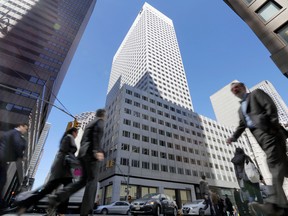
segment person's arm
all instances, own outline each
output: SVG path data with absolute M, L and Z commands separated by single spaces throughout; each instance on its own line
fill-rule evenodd
M 26 145 L 27 147 L 26 141 L 18 131 L 14 131 L 14 133 L 12 135 L 12 144 L 14 148 L 15 153 L 18 159 L 19 157 L 21 160 L 24 156 L 24 152 L 26 148 Z
M 93 129 L 93 142 L 92 140 L 93 146 L 93 151 L 94 157 L 98 160 L 102 161 L 104 158 L 104 152 L 102 148 L 101 147 L 101 141 L 103 136 L 104 130 L 104 120 L 100 119 L 99 119 Z
M 67 135 L 61 140 L 59 149 L 63 152 L 67 153 L 69 152 L 69 148 L 71 140 L 71 139 L 72 138 Z
M 246 128 L 246 125 L 244 121 L 240 118 L 238 127 L 236 129 L 232 136 L 227 139 L 226 142 L 229 144 L 233 143 L 231 142 L 236 142 L 237 140 L 241 135 Z

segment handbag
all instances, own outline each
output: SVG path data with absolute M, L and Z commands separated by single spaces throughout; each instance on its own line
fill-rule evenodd
M 254 183 L 258 183 L 260 180 L 260 174 L 257 168 L 254 163 L 249 160 L 244 163 L 244 170 L 247 177 L 250 181 L 250 182 Z
M 79 168 L 81 166 L 80 162 L 77 157 L 73 154 L 69 154 L 65 156 L 65 165 L 69 166 L 71 168 Z

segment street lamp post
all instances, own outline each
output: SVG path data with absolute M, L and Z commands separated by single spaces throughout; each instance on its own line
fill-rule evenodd
M 126 201 L 128 201 L 128 197 L 130 192 L 129 187 L 130 187 L 129 183 L 130 185 L 130 156 L 129 158 L 128 168 L 127 177 L 127 181 L 126 196 Z
M 126 187 L 127 185 L 126 192 L 126 201 L 128 201 L 128 199 L 130 191 L 129 189 L 130 185 L 130 170 L 131 168 L 130 163 L 130 159 L 133 152 L 137 152 L 137 148 L 134 148 L 130 153 L 128 159 L 128 164 L 127 179 L 127 183 Z

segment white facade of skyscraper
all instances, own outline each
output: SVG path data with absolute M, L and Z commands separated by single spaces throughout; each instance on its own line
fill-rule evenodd
M 277 107 L 279 119 L 279 122 L 283 124 L 288 124 L 288 110 L 287 106 L 283 100 L 282 98 L 274 87 L 269 81 L 265 80 L 256 85 L 249 90 L 253 91 L 255 89 L 261 89 L 268 94 L 272 98 L 274 102 Z
M 232 195 L 232 188 L 238 187 L 234 172 L 233 165 L 230 161 L 234 154 L 234 146 L 228 146 L 225 141 L 232 133 L 233 129 L 219 124 L 215 121 L 194 112 L 177 41 L 172 21 L 167 17 L 149 5 L 145 3 L 114 57 L 106 102 L 107 117 L 103 141 L 106 156 L 105 163 L 100 166 L 100 174 L 99 179 L 102 190 L 102 203 L 108 203 L 114 200 L 124 199 L 129 194 L 134 199 L 150 192 L 163 192 L 177 200 L 179 206 L 189 201 L 194 200 L 199 196 L 199 181 L 202 174 L 206 175 L 211 188 L 215 190 L 221 195 L 227 194 Z M 240 137 L 238 145 L 245 146 L 245 150 L 249 153 L 249 147 L 246 141 Z
M 240 99 L 234 96 L 230 90 L 230 84 L 226 85 L 226 86 L 219 90 L 211 96 L 210 95 L 210 99 L 217 121 L 227 126 L 232 126 L 236 127 L 239 123 L 239 116 L 234 114 L 238 112 L 240 101 Z M 232 81 L 235 82 L 239 82 L 236 80 Z
M 80 114 L 75 116 L 75 117 L 79 123 L 80 121 L 81 125 L 80 128 L 78 130 L 78 134 L 76 138 L 75 137 L 75 142 L 77 146 L 77 152 L 75 154 L 77 155 L 79 151 L 80 145 L 81 140 L 86 126 L 88 123 L 95 119 L 95 112 L 91 112 L 93 111 L 89 112 L 84 112 Z
M 146 2 L 131 27 L 119 48 L 113 59 L 111 74 L 108 89 L 113 95 L 112 86 L 117 91 L 121 88 L 123 84 L 127 84 L 149 92 L 154 95 L 181 106 L 188 109 L 193 110 L 193 108 L 187 81 L 175 32 L 172 20 L 149 5 Z
M 34 179 L 37 171 L 37 169 L 41 160 L 41 158 L 43 154 L 43 149 L 47 138 L 51 127 L 51 124 L 46 122 L 44 127 L 40 136 L 37 144 L 35 147 L 35 149 L 29 165 L 29 170 L 28 168 L 29 173 L 29 177 Z

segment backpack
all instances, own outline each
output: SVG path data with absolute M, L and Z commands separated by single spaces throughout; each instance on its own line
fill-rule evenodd
M 250 181 L 250 182 L 254 183 L 258 183 L 260 180 L 260 174 L 257 168 L 253 162 L 249 160 L 248 160 L 244 162 L 244 170 L 247 177 Z

